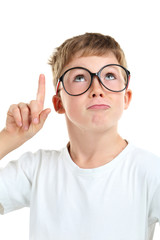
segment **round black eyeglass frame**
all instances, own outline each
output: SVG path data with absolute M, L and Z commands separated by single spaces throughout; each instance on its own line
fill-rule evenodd
M 107 89 L 112 92 L 121 92 L 128 88 L 130 77 L 130 71 L 129 71 L 124 67 L 118 64 L 110 64 L 103 66 L 97 73 L 93 73 L 88 70 L 88 69 L 81 67 L 74 67 L 67 70 L 66 70 L 63 74 L 58 80 L 56 88 L 56 95 L 58 94 L 60 82 L 62 82 L 63 87 L 67 94 L 69 94 L 71 96 L 78 96 L 83 94 L 88 91 L 88 90 L 91 86 L 93 81 L 93 77 L 96 76 L 98 77 L 98 79 L 103 86 Z M 90 75 L 91 77 L 91 81 L 89 87 L 83 92 L 79 94 L 70 94 L 65 88 L 63 80 L 64 76 L 68 71 L 69 71 L 73 69 L 83 69 L 87 71 Z M 101 71 L 106 67 L 108 67 L 109 66 L 118 66 L 125 70 L 127 77 L 127 81 L 125 86 L 122 90 L 116 91 L 117 90 L 112 90 L 106 87 L 103 83 L 100 78 Z

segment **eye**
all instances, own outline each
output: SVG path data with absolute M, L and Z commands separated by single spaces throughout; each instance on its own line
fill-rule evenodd
M 106 80 L 114 80 L 115 78 L 114 74 L 110 73 L 107 73 L 105 77 Z
M 74 78 L 74 82 L 84 82 L 85 81 L 85 77 L 82 75 L 78 75 Z

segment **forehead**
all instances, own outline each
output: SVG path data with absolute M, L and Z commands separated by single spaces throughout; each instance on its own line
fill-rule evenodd
M 117 59 L 113 53 L 109 53 L 101 56 L 81 56 L 77 55 L 73 57 L 71 61 L 64 67 L 63 72 L 64 72 L 68 69 L 74 67 L 82 67 L 86 68 L 91 71 L 94 72 L 100 71 L 98 70 L 105 65 L 110 64 L 119 64 L 118 60 Z

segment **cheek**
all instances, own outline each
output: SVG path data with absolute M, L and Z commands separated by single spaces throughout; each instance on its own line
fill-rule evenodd
M 67 93 L 63 91 L 61 95 L 62 103 L 65 110 L 66 115 L 70 118 L 70 117 L 79 116 L 80 116 L 80 114 L 83 110 L 84 102 L 85 102 L 83 98 L 83 96 L 71 96 L 67 94 Z
M 63 108 L 64 106 L 66 116 L 70 119 L 70 120 L 75 118 L 79 112 L 78 104 L 77 103 L 74 98 L 70 97 L 68 97 L 68 96 L 64 98 L 62 97 Z
M 118 97 L 118 94 L 116 98 L 115 97 L 114 106 L 114 112 L 115 116 L 119 119 L 121 116 L 124 110 L 125 106 L 125 101 L 124 94 L 122 95 L 121 93 Z
M 78 110 L 77 104 L 76 106 L 73 102 L 73 104 L 71 104 L 67 107 L 66 114 L 69 116 L 76 116 L 79 111 Z

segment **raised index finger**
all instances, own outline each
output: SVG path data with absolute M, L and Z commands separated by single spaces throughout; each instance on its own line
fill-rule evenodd
M 42 73 L 39 77 L 39 81 L 37 94 L 37 98 L 36 99 L 40 104 L 44 105 L 45 93 L 45 77 Z

